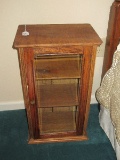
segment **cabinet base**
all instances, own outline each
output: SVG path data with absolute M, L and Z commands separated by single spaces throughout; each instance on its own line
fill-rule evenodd
M 32 144 L 47 143 L 62 142 L 68 142 L 77 141 L 81 141 L 88 140 L 88 137 L 84 135 L 80 136 L 74 136 L 66 137 L 52 138 L 37 139 L 32 139 L 31 137 L 28 141 L 28 144 Z

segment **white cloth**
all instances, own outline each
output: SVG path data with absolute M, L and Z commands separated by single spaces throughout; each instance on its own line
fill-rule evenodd
M 99 102 L 104 109 L 101 109 L 100 114 L 100 122 L 101 126 L 105 131 L 108 136 L 109 137 L 114 149 L 115 149 L 118 160 L 120 160 L 120 47 L 118 44 L 117 51 L 114 53 L 112 65 L 103 78 L 101 85 L 98 89 L 96 93 L 96 97 Z
M 120 160 L 120 147 L 118 143 L 116 138 L 115 131 L 113 124 L 112 125 L 109 109 L 108 111 L 105 107 L 101 106 L 100 109 L 101 107 L 100 111 L 99 118 L 100 125 L 105 132 L 109 139 L 116 153 L 117 160 Z

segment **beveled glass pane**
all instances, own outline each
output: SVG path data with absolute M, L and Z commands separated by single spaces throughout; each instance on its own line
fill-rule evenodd
M 49 108 L 51 107 L 47 108 L 40 108 L 38 109 L 39 125 L 41 134 L 52 133 L 58 133 L 65 132 L 76 131 L 76 124 L 77 114 L 78 110 L 77 112 L 77 107 L 75 106 L 71 107 L 61 107 Z

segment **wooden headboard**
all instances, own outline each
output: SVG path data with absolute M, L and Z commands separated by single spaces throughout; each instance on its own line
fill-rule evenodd
M 115 0 L 117 1 L 114 1 L 110 9 L 110 13 L 108 25 L 107 35 L 106 42 L 105 52 L 104 57 L 103 65 L 102 78 L 104 75 L 110 67 L 112 63 L 113 55 L 116 49 L 118 44 L 120 41 L 120 0 Z

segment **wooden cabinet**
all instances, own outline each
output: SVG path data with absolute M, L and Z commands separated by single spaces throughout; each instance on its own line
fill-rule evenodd
M 106 44 L 104 58 L 103 67 L 103 69 L 102 78 L 111 66 L 113 57 L 113 55 L 114 53 L 117 48 L 118 43 L 119 45 L 120 39 L 120 0 L 115 0 L 117 1 L 114 1 L 110 9 L 110 11 L 109 20 L 107 33 Z
M 18 54 L 21 74 L 22 83 L 24 98 L 25 106 L 27 114 L 29 130 L 29 143 L 57 142 L 68 141 L 87 140 L 87 135 L 86 131 L 89 111 L 92 84 L 94 68 L 96 53 L 97 46 L 101 44 L 101 40 L 100 39 L 92 27 L 88 24 L 59 24 L 57 25 L 27 25 L 28 36 L 22 36 L 22 32 L 25 30 L 23 25 L 19 25 L 16 35 L 14 43 L 14 47 L 18 50 Z

